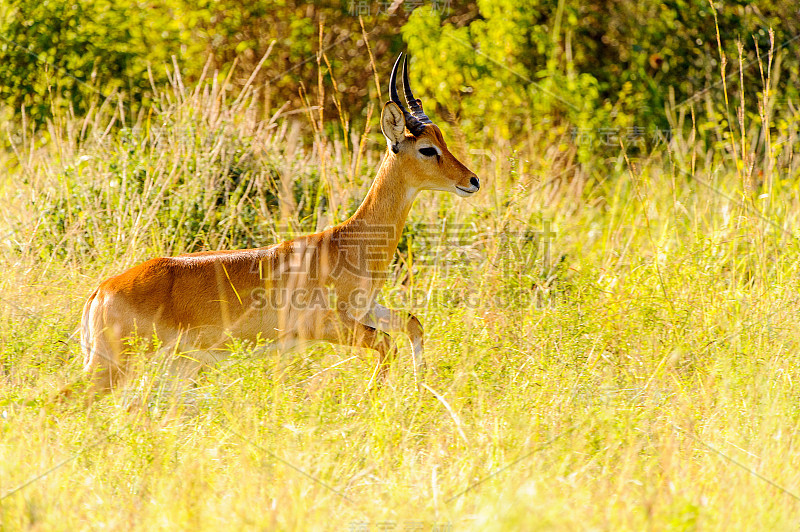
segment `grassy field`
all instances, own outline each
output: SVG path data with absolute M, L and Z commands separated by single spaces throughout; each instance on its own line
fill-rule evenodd
M 798 159 L 796 133 L 772 136 L 769 149 L 755 149 L 759 124 L 741 124 L 701 138 L 685 108 L 670 142 L 648 154 L 628 146 L 611 157 L 577 165 L 569 133 L 546 149 L 535 131 L 521 151 L 496 138 L 464 146 L 451 130 L 449 143 L 482 178 L 482 190 L 469 200 L 428 191 L 414 205 L 385 296 L 388 305 L 415 311 L 425 327 L 429 374 L 421 391 L 414 386 L 407 339 L 383 389 L 366 391 L 373 366 L 357 351 L 323 344 L 291 353 L 263 356 L 256 346 L 236 345 L 232 363 L 207 371 L 186 398 L 161 393 L 158 375 L 148 369 L 125 392 L 85 408 L 50 401 L 56 391 L 81 373 L 77 328 L 82 304 L 99 281 L 151 257 L 193 250 L 264 245 L 343 220 L 365 194 L 386 144 L 377 130 L 337 137 L 301 115 L 262 117 L 254 91 L 227 105 L 221 88 L 208 83 L 186 88 L 176 79 L 152 113 L 132 118 L 112 101 L 93 109 L 86 119 L 63 118 L 52 125 L 45 144 L 28 130 L 8 133 L 15 149 L 4 155 L 7 170 L 0 179 L 0 269 L 0 530 L 138 529 L 417 530 L 655 529 L 796 530 L 800 527 L 800 312 Z

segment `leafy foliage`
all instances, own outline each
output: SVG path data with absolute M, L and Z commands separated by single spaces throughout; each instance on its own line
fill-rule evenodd
M 268 113 L 285 105 L 295 109 L 321 105 L 344 130 L 366 119 L 368 101 L 387 97 L 375 83 L 372 58 L 382 76 L 405 43 L 412 57 L 414 84 L 436 119 L 455 122 L 472 139 L 497 134 L 506 139 L 534 130 L 545 144 L 575 147 L 584 162 L 592 153 L 615 151 L 620 135 L 634 150 L 664 139 L 659 133 L 679 127 L 676 115 L 695 107 L 702 133 L 736 121 L 735 103 L 744 89 L 746 100 L 753 103 L 765 89 L 765 72 L 757 64 L 772 65 L 773 92 L 783 97 L 770 103 L 766 114 L 783 115 L 797 104 L 800 60 L 792 39 L 800 30 L 797 17 L 785 16 L 798 8 L 789 0 L 736 1 L 714 6 L 703 0 L 680 0 L 662 3 L 501 0 L 494 1 L 405 3 L 340 1 L 329 3 L 257 0 L 253 2 L 160 0 L 146 5 L 133 0 L 92 0 L 77 4 L 60 0 L 33 3 L 14 0 L 3 9 L 0 50 L 0 98 L 18 117 L 24 105 L 27 114 L 40 124 L 60 105 L 69 106 L 79 117 L 106 95 L 119 91 L 134 109 L 152 98 L 150 75 L 158 86 L 167 80 L 174 54 L 188 83 L 200 77 L 208 56 L 208 76 L 223 76 L 235 62 L 239 65 L 229 81 L 236 89 L 260 66 L 252 85 L 263 91 L 261 104 Z M 721 52 L 724 56 L 729 101 L 720 96 Z M 774 32 L 774 59 L 767 63 L 771 28 Z M 760 110 L 752 104 L 743 112 L 757 118 Z M 740 84 L 738 40 L 742 43 Z
M 203 43 L 191 40 L 186 13 L 178 0 L 169 0 L 147 3 L 130 0 L 90 0 L 79 2 L 64 0 L 44 0 L 40 2 L 11 0 L 0 17 L 0 76 L 4 81 L 0 88 L 0 99 L 20 114 L 22 106 L 34 121 L 41 122 L 50 117 L 54 106 L 64 105 L 70 107 L 76 115 L 83 116 L 91 105 L 116 91 L 127 94 L 132 102 L 140 102 L 150 90 L 151 84 L 147 71 L 150 64 L 155 83 L 160 84 L 167 80 L 164 66 L 170 64 L 173 54 L 188 70 L 196 70 L 202 66 Z
M 198 80 L 209 57 L 209 75 L 216 70 L 227 74 L 235 60 L 239 66 L 230 82 L 235 87 L 241 87 L 273 42 L 275 46 L 256 76 L 255 86 L 268 87 L 265 105 L 279 107 L 290 101 L 295 107 L 317 104 L 319 66 L 315 55 L 321 46 L 327 57 L 320 62 L 327 83 L 336 75 L 336 91 L 345 115 L 363 120 L 365 97 L 377 97 L 373 72 L 359 17 L 363 12 L 354 2 L 312 3 L 289 1 L 257 0 L 253 2 L 164 0 L 144 3 L 136 0 L 90 0 L 78 3 L 62 0 L 27 1 L 15 0 L 0 8 L 0 76 L 5 82 L 0 89 L 0 98 L 18 117 L 24 104 L 28 116 L 40 123 L 52 116 L 53 107 L 70 107 L 81 117 L 94 102 L 119 90 L 134 108 L 151 98 L 151 76 L 158 87 L 169 79 L 164 66 L 171 68 L 174 55 L 187 82 Z M 408 15 L 402 7 L 390 15 L 385 11 L 363 11 L 364 26 L 373 45 L 372 55 L 381 66 L 390 62 L 403 45 L 398 32 Z M 469 3 L 453 13 L 468 13 L 474 4 Z M 330 100 L 325 104 L 330 112 L 338 112 Z M 320 24 L 326 29 L 320 37 Z
M 635 127 L 660 131 L 672 127 L 665 108 L 688 101 L 697 103 L 698 110 L 706 105 L 705 89 L 715 88 L 715 97 L 706 111 L 714 125 L 725 112 L 725 99 L 716 97 L 722 89 L 715 15 L 718 22 L 730 86 L 739 86 L 737 38 L 743 42 L 742 71 L 748 101 L 764 90 L 763 71 L 758 69 L 758 53 L 765 62 L 770 45 L 769 29 L 773 27 L 776 55 L 773 67 L 783 70 L 775 87 L 784 97 L 782 105 L 798 96 L 800 57 L 793 53 L 792 40 L 800 28 L 796 17 L 788 20 L 783 14 L 797 10 L 793 2 L 729 2 L 714 9 L 704 0 L 679 1 L 666 3 L 487 0 L 478 2 L 479 15 L 467 25 L 444 24 L 438 11 L 424 7 L 415 11 L 402 31 L 414 60 L 415 83 L 434 97 L 446 116 L 457 117 L 464 130 L 485 135 L 498 131 L 507 139 L 533 127 L 554 140 L 571 128 L 584 128 L 595 133 L 593 141 L 600 141 L 596 132 Z M 758 117 L 757 109 L 750 108 L 751 116 Z

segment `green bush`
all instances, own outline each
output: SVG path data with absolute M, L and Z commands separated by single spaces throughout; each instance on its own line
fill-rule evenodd
M 131 0 L 43 1 L 39 3 L 14 0 L 0 8 L 0 100 L 18 116 L 22 105 L 37 124 L 50 117 L 54 106 L 68 106 L 80 117 L 105 95 L 121 92 L 133 111 L 150 100 L 149 64 L 157 87 L 165 83 L 175 55 L 187 84 L 197 80 L 210 56 L 208 78 L 216 71 L 226 75 L 235 61 L 239 67 L 228 80 L 234 91 L 243 86 L 272 42 L 276 43 L 254 80 L 268 114 L 288 103 L 290 110 L 323 103 L 327 126 L 346 129 L 365 120 L 369 101 L 385 98 L 387 70 L 405 42 L 412 58 L 414 84 L 435 119 L 456 121 L 472 139 L 498 134 L 510 140 L 531 129 L 547 144 L 572 144 L 584 158 L 595 152 L 617 150 L 620 135 L 633 149 L 661 141 L 659 133 L 677 126 L 669 112 L 689 112 L 682 102 L 693 103 L 706 142 L 730 142 L 722 132 L 736 119 L 739 87 L 744 86 L 747 118 L 759 119 L 755 102 L 764 88 L 771 27 L 774 31 L 773 88 L 775 115 L 790 112 L 790 101 L 797 103 L 800 61 L 793 38 L 800 30 L 796 4 L 788 0 L 735 1 L 712 6 L 704 0 L 679 0 L 664 3 L 534 0 L 406 3 L 390 15 L 387 3 L 344 0 L 328 3 L 257 0 L 253 2 L 162 0 L 146 4 Z M 716 19 L 727 64 L 729 107 L 722 95 Z M 358 15 L 362 16 L 381 83 L 378 90 Z M 743 44 L 743 84 L 739 82 L 737 40 Z M 319 98 L 320 85 L 328 96 Z M 322 46 L 325 57 L 315 56 Z
M 479 0 L 479 15 L 465 25 L 442 23 L 440 12 L 430 8 L 417 9 L 402 30 L 412 58 L 414 83 L 422 94 L 433 95 L 444 116 L 459 117 L 461 127 L 476 135 L 499 134 L 510 139 L 529 129 L 539 129 L 552 140 L 585 127 L 591 134 L 592 150 L 603 144 L 603 131 L 620 133 L 638 141 L 653 140 L 656 132 L 672 127 L 665 109 L 700 95 L 695 107 L 717 126 L 726 115 L 720 80 L 720 62 L 714 12 L 706 0 L 690 0 L 662 3 L 505 0 Z M 800 57 L 792 53 L 791 39 L 800 29 L 799 19 L 784 17 L 798 8 L 790 2 L 729 2 L 717 7 L 719 31 L 726 59 L 731 113 L 735 113 L 739 88 L 737 39 L 743 41 L 743 76 L 749 115 L 758 118 L 758 111 L 752 104 L 763 87 L 756 48 L 757 44 L 765 72 L 768 64 L 769 29 L 774 28 L 776 53 L 773 69 L 781 63 L 781 76 L 773 70 L 774 92 L 780 93 L 783 103 L 798 96 Z M 714 100 L 708 100 L 703 90 L 713 87 Z M 610 142 L 615 151 L 620 142 Z
M 204 44 L 191 38 L 191 21 L 178 0 L 165 0 L 153 3 L 138 2 L 133 0 L 90 0 L 79 2 L 64 0 L 43 0 L 39 2 L 12 0 L 5 8 L 0 19 L 0 79 L 0 99 L 18 114 L 23 105 L 29 117 L 39 124 L 51 116 L 53 106 L 70 106 L 77 116 L 83 116 L 92 104 L 117 91 L 127 96 L 126 103 L 138 104 L 147 96 L 151 84 L 146 70 L 151 64 L 154 81 L 159 85 L 166 81 L 165 65 L 170 65 L 174 54 L 183 67 L 190 71 L 202 67 Z

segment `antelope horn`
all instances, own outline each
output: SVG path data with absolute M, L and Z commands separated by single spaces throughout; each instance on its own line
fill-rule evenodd
M 408 70 L 409 71 L 407 59 L 407 54 L 404 58 L 403 71 L 403 78 L 404 94 L 409 107 L 414 117 L 424 124 L 431 124 L 432 122 L 423 111 L 421 99 L 415 98 L 410 86 Z
M 421 134 L 425 127 L 425 123 L 422 122 L 408 111 L 401 101 L 398 93 L 396 83 L 397 72 L 403 53 L 401 52 L 394 64 L 390 77 L 390 84 L 389 88 L 391 101 L 398 105 L 403 113 L 405 118 L 407 128 L 415 137 Z M 413 105 L 420 106 L 415 100 Z M 412 105 L 410 100 L 408 105 Z M 429 119 L 426 123 L 430 123 Z

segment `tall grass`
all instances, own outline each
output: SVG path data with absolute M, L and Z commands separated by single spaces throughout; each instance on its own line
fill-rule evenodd
M 325 133 L 324 116 L 313 115 L 311 145 L 304 144 L 303 114 L 263 116 L 255 88 L 234 99 L 213 79 L 186 88 L 175 73 L 171 87 L 160 88 L 153 112 L 132 119 L 110 101 L 81 120 L 62 118 L 46 136 L 12 136 L 16 149 L 0 187 L 3 196 L 0 299 L 0 529 L 156 529 L 431 529 L 796 529 L 800 520 L 800 372 L 797 355 L 800 339 L 796 114 L 780 117 L 791 126 L 759 136 L 760 124 L 698 124 L 691 105 L 669 110 L 676 127 L 670 143 L 649 156 L 623 145 L 616 157 L 579 165 L 569 148 L 543 144 L 535 131 L 517 147 L 493 138 L 460 151 L 482 180 L 482 192 L 468 200 L 427 192 L 415 204 L 384 299 L 416 313 L 425 325 L 430 373 L 421 392 L 414 387 L 406 339 L 386 386 L 374 394 L 363 390 L 372 368 L 349 349 L 324 344 L 280 357 L 263 357 L 251 346 L 238 346 L 232 364 L 206 372 L 190 406 L 155 400 L 127 411 L 115 397 L 88 410 L 48 401 L 54 391 L 80 373 L 79 347 L 74 333 L 81 304 L 99 280 L 154 255 L 266 244 L 343 219 L 365 194 L 385 146 L 378 133 Z

